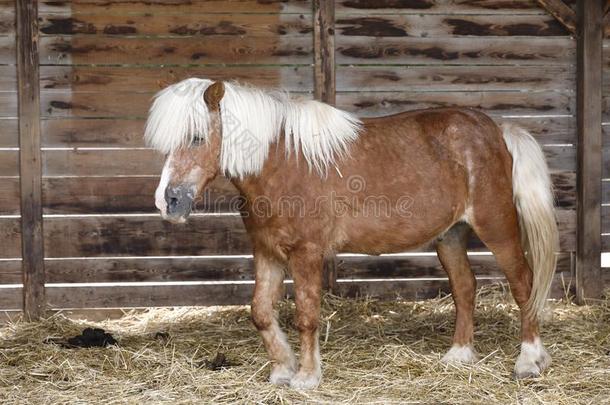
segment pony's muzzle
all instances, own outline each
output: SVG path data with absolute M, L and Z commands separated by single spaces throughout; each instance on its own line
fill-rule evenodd
M 166 218 L 172 222 L 185 222 L 191 211 L 194 195 L 192 188 L 187 185 L 179 185 L 175 187 L 168 186 L 165 191 L 165 200 L 167 204 Z

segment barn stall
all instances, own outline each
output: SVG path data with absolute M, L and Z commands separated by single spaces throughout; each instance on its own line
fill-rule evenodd
M 118 308 L 244 305 L 250 300 L 253 282 L 251 250 L 247 234 L 231 203 L 237 193 L 226 179 L 217 179 L 189 223 L 177 226 L 161 221 L 152 201 L 164 157 L 145 147 L 142 140 L 143 124 L 152 95 L 164 86 L 191 76 L 237 80 L 315 97 L 362 116 L 378 116 L 422 107 L 461 106 L 480 108 L 499 121 L 513 121 L 530 130 L 543 147 L 554 181 L 561 241 L 553 298 L 572 297 L 579 303 L 600 298 L 609 273 L 600 266 L 601 253 L 609 248 L 608 160 L 604 142 L 608 132 L 608 80 L 601 80 L 610 70 L 606 41 L 602 53 L 605 2 L 575 2 L 520 0 L 376 1 L 195 1 L 49 1 L 0 1 L 0 116 L 0 203 L 2 246 L 0 264 L 0 307 L 11 319 L 21 312 L 32 320 L 57 310 L 91 319 L 116 315 Z M 396 310 L 374 301 L 373 309 L 354 315 L 371 301 L 421 300 L 449 292 L 448 281 L 433 252 L 373 257 L 342 254 L 326 262 L 326 287 L 338 297 L 360 297 L 356 301 L 328 299 L 326 315 L 375 317 Z M 184 337 L 210 339 L 231 353 L 231 333 L 211 326 L 220 321 L 202 309 L 189 319 L 200 329 L 218 330 L 218 338 L 178 326 L 185 314 L 167 311 L 131 317 L 136 332 L 146 332 L 143 319 L 171 329 L 175 344 Z M 249 330 L 248 351 L 261 353 L 261 358 L 249 362 L 240 354 L 242 380 L 264 386 L 264 374 L 256 371 L 265 365 L 254 329 L 249 326 L 246 310 L 224 316 L 235 321 L 235 330 Z M 469 257 L 480 285 L 504 281 L 494 259 L 477 239 L 471 240 Z M 411 314 L 430 316 L 429 329 L 452 322 L 451 311 L 433 299 L 426 304 L 401 304 Z M 457 384 L 472 372 L 483 381 L 476 367 L 448 371 L 437 365 L 428 370 L 410 364 L 401 369 L 418 370 L 424 388 L 445 372 Z M 35 327 L 35 336 L 75 330 L 76 321 L 56 317 Z M 595 308 L 560 307 L 574 323 L 576 313 L 588 312 L 589 327 L 608 317 L 604 302 Z M 8 341 L 23 342 L 32 327 L 20 322 L 2 334 Z M 266 397 L 253 396 L 251 400 L 299 400 L 283 390 L 261 389 Z M 425 362 L 434 363 L 430 350 L 442 353 L 441 343 L 420 346 Z M 521 387 L 509 381 L 507 362 L 501 370 L 511 399 Z M 488 315 L 505 302 L 494 294 L 481 311 Z M 348 400 L 328 385 L 332 392 L 321 393 L 317 400 Z M 602 351 L 604 339 L 580 340 Z M 578 381 L 593 381 L 590 392 L 603 395 L 589 374 Z M 56 374 L 43 372 L 41 380 L 55 383 Z M 553 330 L 569 329 L 570 323 L 555 322 Z M 105 326 L 121 336 L 120 322 Z M 486 342 L 492 353 L 501 335 Z M 445 327 L 443 345 L 448 346 L 451 327 Z M 356 399 L 373 398 L 383 394 L 366 392 Z M 510 343 L 503 343 L 503 353 L 515 353 Z M 326 372 L 325 382 L 342 376 Z M 208 376 L 210 385 L 218 381 L 218 373 Z M 376 364 L 372 364 L 372 375 L 382 375 Z M 527 395 L 536 395 L 536 387 L 527 386 Z M 205 354 L 215 349 L 206 341 Z M 479 325 L 482 338 L 490 332 Z M 64 360 L 72 354 L 55 353 Z M 327 340 L 334 341 L 331 326 Z

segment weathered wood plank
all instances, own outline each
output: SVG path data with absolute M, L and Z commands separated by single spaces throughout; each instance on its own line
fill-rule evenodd
M 341 16 L 337 18 L 337 35 L 349 36 L 380 37 L 445 37 L 468 36 L 484 37 L 493 36 L 565 36 L 571 33 L 553 17 L 546 15 L 514 15 L 508 18 L 504 15 L 463 15 L 459 14 L 437 15 L 396 15 L 370 14 L 365 16 Z
M 69 13 L 80 14 L 81 12 L 107 14 L 140 14 L 145 13 L 166 15 L 171 14 L 183 14 L 232 13 L 311 13 L 311 6 L 308 0 L 267 0 L 263 1 L 255 0 L 229 0 L 207 1 L 177 0 L 157 0 L 153 1 L 137 0 L 109 0 L 102 2 L 98 0 L 66 0 L 62 1 L 48 0 L 41 0 L 40 9 L 40 14 L 53 13 Z
M 185 224 L 175 225 L 161 220 L 160 216 L 142 217 L 90 217 L 46 218 L 44 224 L 46 257 L 116 256 L 231 254 L 250 254 L 252 249 L 240 216 L 235 215 L 194 216 Z
M 158 209 L 154 206 L 153 195 L 159 181 L 158 177 L 66 177 L 43 179 L 43 208 L 45 214 L 85 214 L 108 213 L 114 214 L 123 213 L 156 213 Z M 201 200 L 196 205 L 196 212 L 237 212 L 241 202 L 238 193 L 225 177 L 218 177 L 207 187 Z M 574 172 L 558 172 L 552 174 L 556 203 L 556 207 L 564 209 L 576 209 L 575 176 Z M 18 193 L 18 179 L 1 179 L 0 184 L 0 214 L 18 214 L 18 209 L 13 200 Z
M 17 119 L 0 119 L 0 148 L 7 148 L 18 147 L 18 123 Z
M 22 310 L 23 306 L 23 288 L 4 288 L 0 290 L 0 308 L 3 310 Z
M 166 286 L 135 286 L 63 287 L 48 287 L 49 306 L 54 309 L 67 308 L 114 308 L 180 306 L 235 305 L 246 305 L 250 303 L 254 284 L 241 284 L 232 284 L 170 285 Z M 411 300 L 419 300 L 437 297 L 441 293 L 446 294 L 450 293 L 448 280 L 443 279 L 423 280 L 351 281 L 338 280 L 336 293 L 345 297 L 371 297 L 388 300 L 399 298 Z M 570 282 L 569 276 L 562 273 L 556 276 L 550 296 L 557 298 L 564 297 L 563 280 Z M 503 282 L 503 279 L 484 279 L 478 281 L 479 286 L 487 284 Z M 287 285 L 287 295 L 292 296 L 292 285 Z
M 454 91 L 449 92 L 337 92 L 337 106 L 364 116 L 373 116 L 388 115 L 403 111 L 422 108 L 454 106 L 479 108 L 493 115 L 548 115 L 571 114 L 575 111 L 575 98 L 573 93 L 556 91 L 524 92 L 491 91 L 469 92 Z M 89 117 L 93 118 L 108 117 L 146 117 L 152 95 L 147 93 L 86 93 L 46 92 L 41 94 L 41 106 L 44 117 Z
M 500 14 L 513 16 L 517 14 L 528 14 L 539 15 L 545 12 L 537 4 L 534 0 L 446 0 L 442 1 L 430 0 L 403 1 L 387 0 L 337 0 L 337 6 L 336 11 L 338 15 L 349 14 L 362 14 L 366 15 L 383 13 L 392 15 L 399 14 L 415 14 L 419 15 L 432 14 Z
M 44 283 L 45 281 L 42 218 L 42 182 L 40 139 L 40 118 L 39 73 L 37 0 L 16 0 L 17 42 L 17 61 L 19 132 L 19 156 L 21 219 L 23 282 L 23 308 L 26 318 L 36 320 L 44 314 L 46 304 Z
M 41 71 L 41 85 L 42 89 L 67 90 L 74 92 L 155 92 L 170 84 L 192 77 L 208 78 L 214 80 L 236 80 L 258 86 L 274 88 L 280 87 L 293 92 L 305 92 L 312 91 L 313 85 L 312 66 L 280 66 L 274 67 L 260 66 L 186 67 L 165 67 L 161 66 L 147 67 L 125 67 L 109 66 L 103 67 L 81 66 L 42 66 Z
M 575 96 L 568 92 L 543 91 L 539 92 L 503 92 L 499 91 L 471 92 L 337 92 L 337 106 L 362 116 L 382 116 L 415 109 L 437 107 L 467 107 L 480 109 L 493 116 L 512 115 L 548 115 L 573 114 L 575 110 Z
M 118 150 L 49 150 L 43 152 L 43 176 L 159 176 L 164 160 L 162 155 L 152 150 L 137 150 L 122 149 Z M 572 146 L 544 146 L 544 151 L 550 168 L 554 172 L 574 171 L 576 166 L 575 156 L 577 151 Z M 0 152 L 0 156 L 15 154 L 15 152 Z M 9 159 L 3 164 L 10 170 Z
M 334 105 L 336 96 L 335 55 L 335 17 L 334 12 L 335 4 L 334 0 L 314 0 L 313 5 L 314 17 L 314 33 L 313 37 L 314 49 L 314 96 L 318 100 Z
M 575 12 L 567 5 L 561 0 L 537 0 L 538 3 L 543 7 L 559 22 L 571 33 L 574 34 L 576 33 L 576 25 L 577 25 Z
M 0 4 L 0 35 L 7 35 L 15 33 L 15 14 L 13 5 L 9 4 L 5 5 Z
M 576 290 L 577 300 L 583 304 L 587 298 L 598 298 L 602 295 L 603 286 L 601 282 L 601 252 L 600 219 L 602 165 L 602 139 L 601 135 L 602 113 L 602 74 L 603 10 L 604 0 L 591 0 L 578 3 L 578 24 L 579 28 L 578 47 L 577 107 L 578 151 L 577 189 L 578 193 L 576 269 Z
M 0 150 L 0 177 L 4 177 L 19 176 L 19 155 L 18 151 L 12 151 Z
M 17 92 L 0 92 L 0 118 L 13 118 L 17 117 L 18 113 L 18 101 Z
M 0 240 L 2 240 L 2 249 L 0 249 L 0 258 L 17 258 L 21 257 L 21 222 L 19 218 L 0 218 Z
M 83 283 L 128 282 L 233 281 L 254 280 L 253 261 L 251 257 L 183 257 L 177 256 L 170 258 L 117 258 L 45 259 L 46 283 Z M 338 278 L 343 280 L 393 278 L 445 278 L 446 274 L 436 255 L 416 256 L 341 256 L 337 257 Z M 469 255 L 472 271 L 478 276 L 486 276 L 503 277 L 504 275 L 497 265 L 492 255 Z M 0 261 L 0 284 L 21 284 L 21 265 L 19 260 Z M 571 253 L 558 253 L 557 273 L 571 273 Z
M 20 211 L 19 178 L 0 178 L 0 215 L 19 215 Z
M 46 178 L 43 183 L 43 197 L 44 213 L 49 214 L 68 214 L 121 213 L 156 213 L 157 209 L 154 204 L 154 193 L 159 181 L 157 177 L 69 177 L 65 178 Z M 219 177 L 207 186 L 200 200 L 196 202 L 194 210 L 198 212 L 237 212 L 241 203 L 238 192 L 226 178 Z M 3 207 L 3 197 L 0 196 L 0 211 L 11 206 L 10 201 Z M 3 184 L 0 179 L 0 188 Z
M 43 147 L 145 147 L 143 136 L 145 123 L 144 119 L 135 120 L 125 119 L 62 119 L 41 120 L 42 136 Z
M 266 38 L 246 37 L 242 38 L 218 36 L 210 37 L 203 41 L 199 38 L 135 38 L 74 35 L 61 37 L 44 37 L 40 38 L 41 60 L 42 65 L 54 65 L 89 64 L 110 65 L 125 64 L 138 65 L 161 64 L 167 65 L 178 64 L 187 65 L 218 64 L 310 64 L 312 57 L 312 41 L 308 34 L 285 41 Z
M 336 54 L 337 64 L 434 64 L 445 63 L 475 65 L 558 65 L 573 64 L 575 56 L 575 40 L 568 38 L 550 38 L 536 37 L 529 38 L 525 41 L 519 41 L 506 37 L 480 37 L 475 41 L 471 38 L 408 38 L 408 40 L 397 38 L 382 38 L 338 35 L 335 40 L 337 45 Z
M 42 142 L 44 147 L 144 147 L 143 135 L 144 119 L 129 120 L 121 119 L 74 119 L 62 118 L 62 119 L 42 120 Z M 574 117 L 519 117 L 515 118 L 495 117 L 498 122 L 510 121 L 529 130 L 541 144 L 576 144 L 576 121 Z M 6 128 L 0 126 L 0 143 L 5 139 L 4 143 L 5 147 L 16 146 L 16 139 L 15 144 L 11 144 L 11 137 L 9 131 L 4 139 L 2 131 Z M 610 141 L 606 144 L 610 147 Z
M 311 17 L 303 14 L 194 14 L 190 13 L 182 14 L 169 14 L 157 15 L 147 12 L 143 14 L 128 15 L 124 14 L 97 14 L 93 13 L 47 14 L 41 17 L 40 29 L 41 35 L 98 35 L 121 36 L 204 37 L 206 41 L 212 36 L 263 37 L 274 39 L 280 36 L 286 38 L 296 37 L 312 33 Z M 0 17 L 0 33 L 2 33 L 2 21 Z M 147 11 L 143 6 L 141 11 Z
M 17 85 L 16 70 L 15 66 L 4 66 L 0 65 L 0 92 L 17 92 Z
M 15 35 L 10 35 L 8 36 L 0 36 L 0 65 L 14 65 L 16 61 L 15 56 Z
M 57 217 L 45 219 L 45 249 L 48 257 L 117 256 L 197 255 L 214 254 L 251 254 L 249 238 L 238 215 L 216 215 L 194 216 L 185 224 L 175 225 L 162 221 L 158 216 L 131 216 L 127 217 L 105 216 L 83 217 Z M 562 251 L 572 251 L 575 247 L 575 210 L 561 210 L 556 211 L 560 232 Z M 473 250 L 486 250 L 479 241 L 473 239 L 469 247 Z
M 552 90 L 575 90 L 575 67 L 570 65 L 556 66 L 550 66 L 544 69 L 540 69 L 529 66 L 479 66 L 475 68 L 470 66 L 338 66 L 337 71 L 337 91 L 492 91 L 527 90 L 531 91 Z

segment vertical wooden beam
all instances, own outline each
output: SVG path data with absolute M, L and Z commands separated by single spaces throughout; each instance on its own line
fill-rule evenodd
M 44 284 L 45 280 L 43 242 L 42 217 L 41 157 L 40 142 L 40 109 L 39 72 L 37 0 L 16 0 L 16 37 L 18 92 L 19 138 L 20 156 L 20 178 L 22 257 L 23 285 L 23 311 L 27 319 L 34 320 L 43 315 L 46 306 Z
M 334 43 L 335 25 L 335 0 L 313 0 L 314 52 L 314 90 L 315 98 L 326 103 L 334 105 L 336 97 L 335 60 L 335 47 Z
M 577 302 L 584 303 L 587 298 L 597 298 L 601 296 L 602 285 L 601 274 L 601 212 L 602 142 L 602 70 L 603 12 L 605 0 L 578 1 L 577 88 L 577 117 L 578 147 L 577 190 L 578 194 L 577 221 L 576 284 Z
M 334 42 L 335 26 L 335 0 L 313 0 L 313 20 L 314 68 L 314 95 L 316 99 L 334 106 L 336 99 L 335 56 L 335 46 Z M 336 290 L 337 270 L 336 257 L 332 255 L 325 259 L 323 284 L 325 289 L 332 292 Z

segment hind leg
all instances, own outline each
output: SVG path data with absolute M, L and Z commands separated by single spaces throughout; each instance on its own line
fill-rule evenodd
M 550 363 L 551 359 L 543 346 L 539 336 L 539 329 L 537 315 L 527 315 L 527 305 L 532 289 L 533 275 L 522 249 L 516 210 L 510 199 L 502 205 L 498 202 L 502 200 L 498 195 L 495 205 L 489 204 L 483 207 L 478 213 L 475 209 L 473 228 L 479 237 L 494 255 L 499 266 L 504 273 L 510 286 L 512 294 L 521 311 L 521 351 L 515 366 L 515 378 L 537 377 Z
M 437 244 L 437 254 L 442 265 L 448 275 L 456 311 L 455 329 L 452 347 L 441 360 L 445 363 L 472 363 L 477 361 L 478 357 L 473 347 L 473 334 L 474 324 L 473 320 L 475 301 L 476 280 L 471 270 L 466 251 L 467 243 L 471 228 L 466 224 L 458 223 L 449 230 Z

